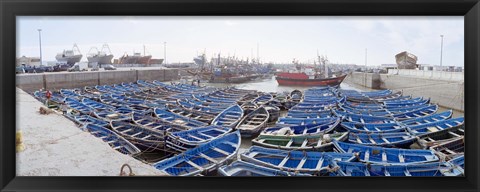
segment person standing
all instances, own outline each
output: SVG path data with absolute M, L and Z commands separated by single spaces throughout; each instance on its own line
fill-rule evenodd
M 61 111 L 62 110 L 64 116 L 67 112 L 67 107 L 65 103 L 62 103 L 60 107 Z
M 48 89 L 46 92 L 46 99 L 47 97 L 46 103 L 47 108 L 49 106 L 49 102 L 52 95 L 50 91 Z

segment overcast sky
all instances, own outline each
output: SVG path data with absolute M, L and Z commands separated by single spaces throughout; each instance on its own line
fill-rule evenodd
M 177 62 L 192 62 L 193 57 L 205 50 L 208 58 L 220 52 L 222 56 L 235 55 L 240 58 L 256 57 L 258 42 L 260 59 L 264 62 L 291 63 L 294 57 L 302 63 L 313 62 L 318 51 L 320 55 L 326 55 L 332 63 L 365 64 L 365 49 L 367 49 L 367 65 L 395 64 L 395 54 L 404 51 L 408 51 L 418 56 L 418 63 L 439 65 L 440 59 L 441 39 L 440 35 L 444 35 L 443 50 L 443 65 L 464 66 L 464 20 L 462 16 L 448 17 L 431 16 L 413 17 L 328 17 L 319 16 L 311 17 L 156 17 L 57 17 L 18 16 L 17 21 L 17 56 L 39 56 L 39 38 L 37 29 L 41 29 L 43 58 L 47 61 L 55 61 L 55 55 L 65 49 L 71 49 L 74 43 L 78 45 L 86 61 L 86 55 L 93 46 L 101 48 L 103 43 L 108 43 L 115 59 L 126 53 L 142 52 L 145 44 L 147 52 L 155 58 L 164 58 L 164 42 L 166 42 L 168 63 Z

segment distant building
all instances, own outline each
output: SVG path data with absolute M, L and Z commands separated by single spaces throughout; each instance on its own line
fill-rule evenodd
M 463 72 L 463 67 L 449 66 L 430 65 L 427 64 L 420 64 L 419 69 L 419 70 L 430 71 L 439 71 L 456 72 Z
M 29 57 L 23 56 L 18 58 L 17 57 L 16 66 L 19 66 L 24 65 L 29 66 L 39 66 L 41 65 L 40 58 L 38 57 Z
M 392 69 L 396 69 L 398 65 L 396 64 L 381 64 L 381 68 L 385 69 L 386 70 Z

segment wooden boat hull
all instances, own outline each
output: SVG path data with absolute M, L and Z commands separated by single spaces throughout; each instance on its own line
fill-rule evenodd
M 131 155 L 133 155 L 141 152 L 140 150 L 131 143 L 124 138 L 112 131 L 104 127 L 99 126 L 94 124 L 84 124 L 83 129 L 89 132 L 96 137 L 100 138 L 105 142 L 111 147 L 116 150 L 124 154 Z
M 188 150 L 180 154 L 153 164 L 154 167 L 172 176 L 191 176 L 199 174 L 210 174 L 219 167 L 236 157 L 239 149 L 241 140 L 240 133 L 236 131 L 225 136 L 200 145 L 193 149 Z
M 390 165 L 394 165 L 396 164 L 401 165 L 421 163 L 426 163 L 438 161 L 439 159 L 432 150 L 405 149 L 388 148 L 355 144 L 341 142 L 337 141 L 333 141 L 333 146 L 334 144 L 336 150 L 343 153 L 354 153 L 358 160 L 365 163 L 369 163 Z
M 340 85 L 344 79 L 347 75 L 343 75 L 338 77 L 333 78 L 321 79 L 297 79 L 287 78 L 279 76 L 276 76 L 276 79 L 279 85 L 284 86 L 333 86 Z
M 261 107 L 256 110 L 242 118 L 235 128 L 236 130 L 240 130 L 242 137 L 251 137 L 259 133 L 262 129 L 266 127 L 269 116 L 270 116 L 268 112 L 264 107 Z
M 348 136 L 348 132 L 343 132 L 345 133 L 341 133 L 310 135 L 298 135 L 300 136 L 293 135 L 289 136 L 281 135 L 260 135 L 256 138 L 252 140 L 252 144 L 264 147 L 277 149 L 290 150 L 316 151 L 331 151 L 333 147 L 332 141 L 335 140 L 344 141 Z
M 210 141 L 223 136 L 231 131 L 231 128 L 218 126 L 207 126 L 209 127 L 197 128 L 183 131 L 175 132 L 168 132 L 166 140 L 166 146 L 174 150 L 182 152 L 195 147 L 201 144 L 206 143 Z
M 218 173 L 223 176 L 311 176 L 313 175 L 293 172 L 284 171 L 271 168 L 253 164 L 248 162 L 242 161 L 236 161 L 232 163 L 233 164 L 223 166 L 218 169 Z
M 354 158 L 353 154 L 340 153 L 326 152 L 314 152 L 292 151 L 276 149 L 272 149 L 255 146 L 252 146 L 249 150 L 241 155 L 241 159 L 248 162 L 258 165 L 269 167 L 280 170 L 303 173 L 312 174 L 318 174 L 323 172 L 327 172 L 328 167 L 332 159 L 339 159 L 343 161 L 352 161 Z

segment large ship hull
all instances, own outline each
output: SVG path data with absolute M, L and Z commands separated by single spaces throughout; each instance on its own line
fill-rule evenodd
M 80 62 L 80 61 L 82 57 L 82 55 L 73 55 L 75 56 L 64 57 L 60 56 L 56 56 L 56 60 L 59 62 L 66 63 L 70 65 L 72 65 L 78 62 Z
M 395 56 L 397 65 L 399 69 L 415 69 L 419 66 L 415 63 L 417 62 L 417 57 L 414 55 L 405 51 L 400 53 Z
M 344 79 L 347 75 L 346 74 L 341 76 L 332 78 L 320 79 L 309 79 L 291 78 L 283 76 L 277 76 L 276 79 L 279 85 L 290 86 L 336 86 L 341 84 Z
M 87 57 L 88 62 L 91 63 L 95 63 L 95 62 L 99 64 L 112 64 L 112 60 L 114 56 L 112 55 L 107 55 L 103 56 L 99 56 Z
M 120 64 L 149 64 L 149 62 L 152 56 L 127 56 L 125 57 L 121 57 L 120 60 Z

